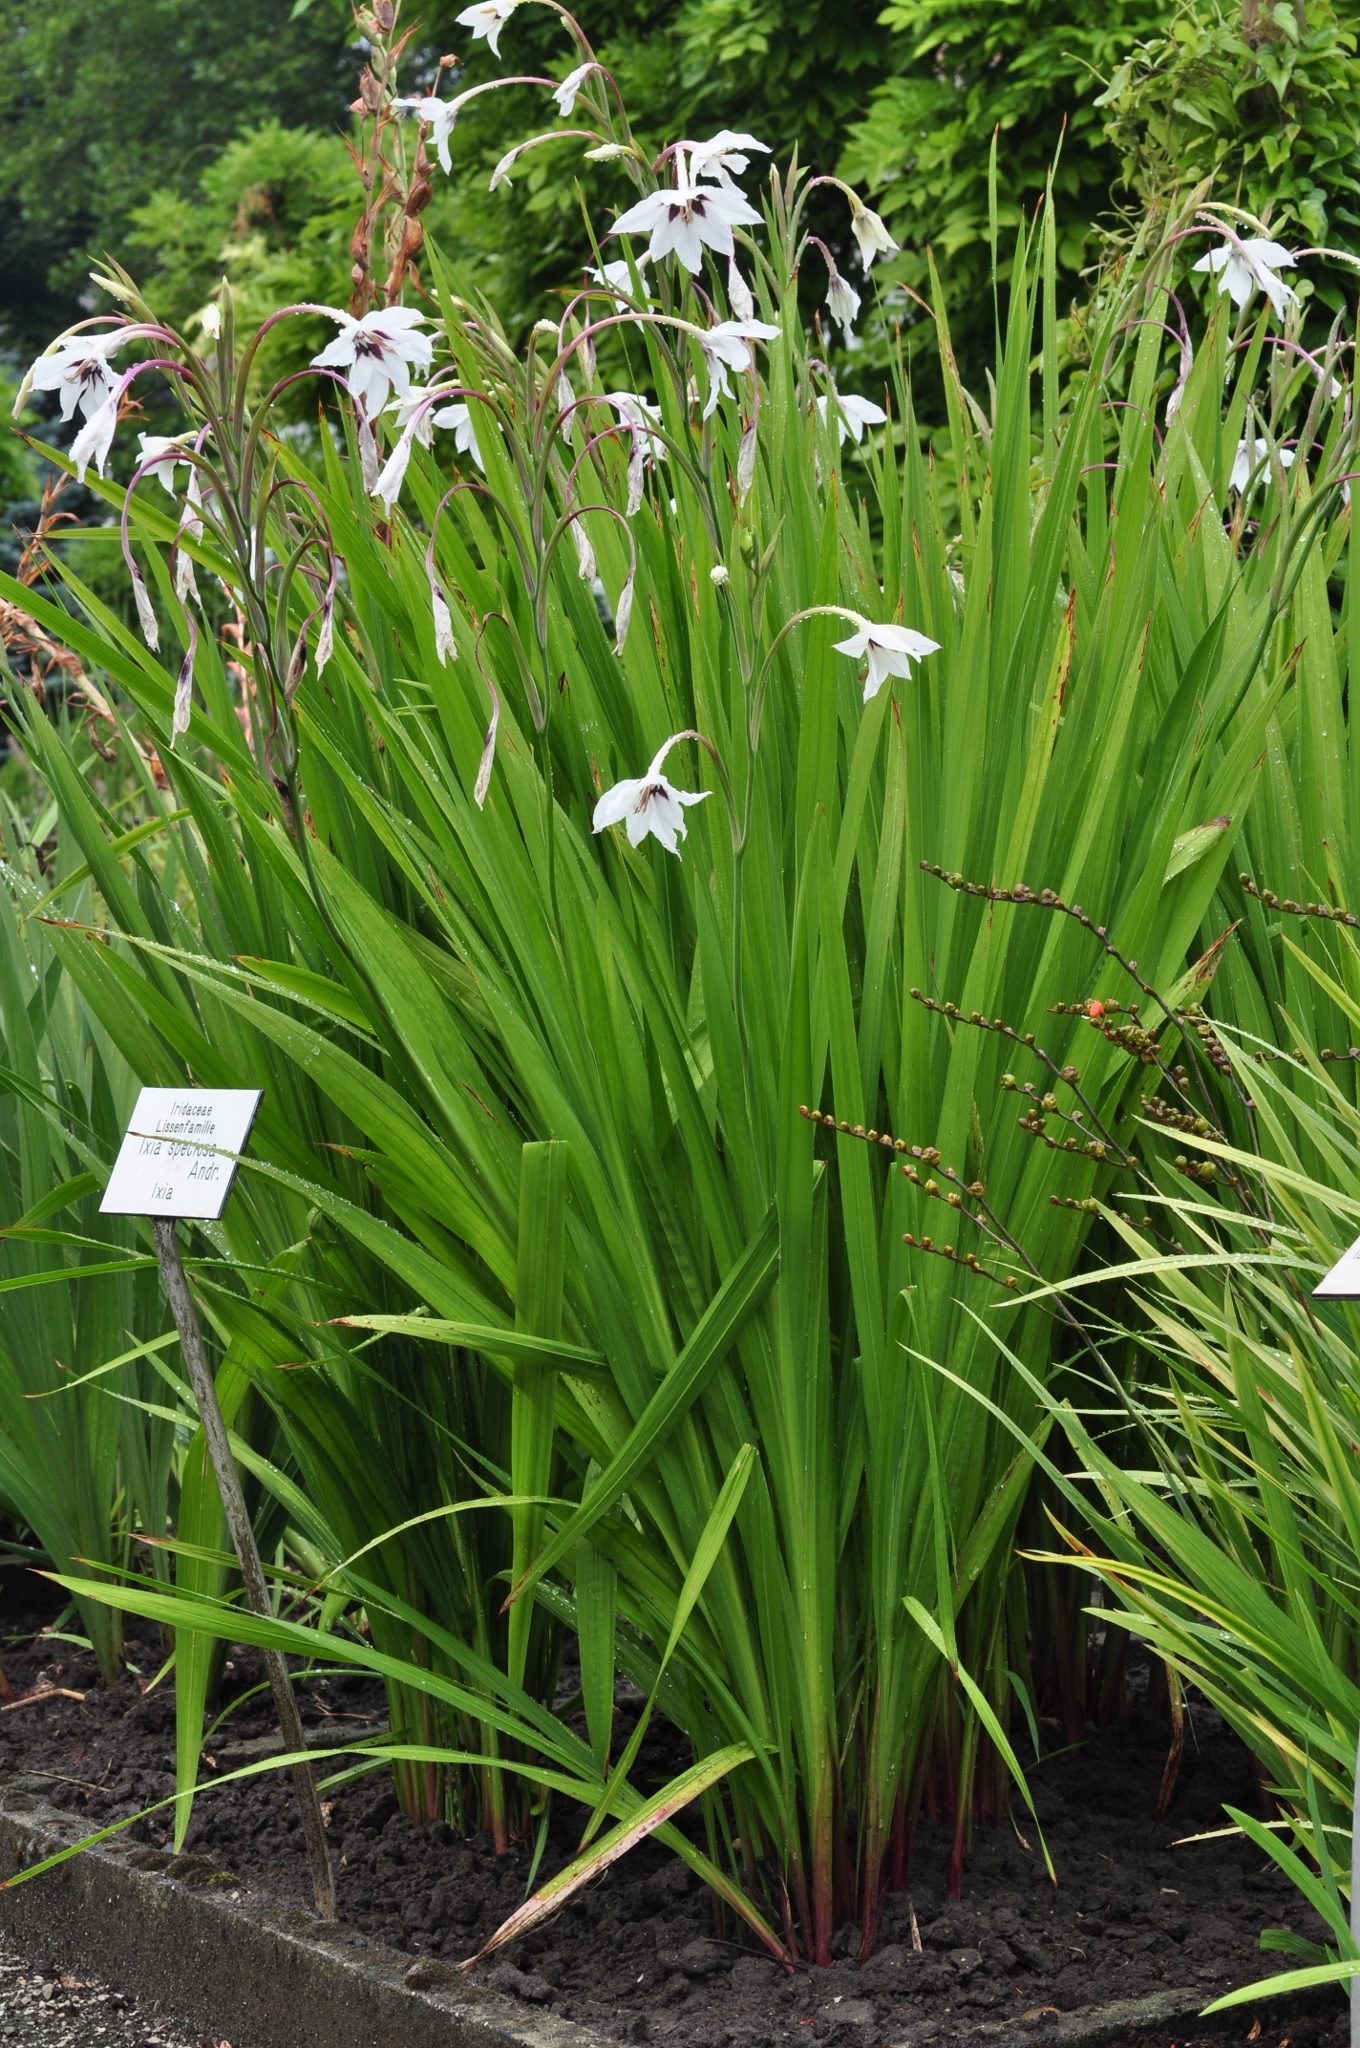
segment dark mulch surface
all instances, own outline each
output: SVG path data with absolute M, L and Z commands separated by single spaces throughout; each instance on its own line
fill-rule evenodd
M 1177 1838 L 1222 1825 L 1225 1800 L 1254 1811 L 1257 1797 L 1247 1757 L 1204 1702 L 1195 1706 L 1175 1800 L 1164 1824 L 1151 1821 L 1168 1742 L 1164 1720 L 1143 1710 L 1034 1768 L 1030 1779 L 1060 1880 L 1049 1884 L 1027 1815 L 1018 1829 L 978 1830 L 966 1865 L 963 1903 L 942 1904 L 948 1830 L 921 1825 L 910 1879 L 921 1948 L 913 1949 L 909 1897 L 889 1896 L 877 1954 L 858 1967 L 855 1930 L 842 1930 L 834 1968 L 783 1972 L 715 1918 L 711 1900 L 678 1861 L 645 1844 L 538 1931 L 477 1970 L 482 1980 L 628 2041 L 670 2040 L 676 2048 L 745 2048 L 834 2035 L 850 2048 L 954 2035 L 986 2021 L 1010 2021 L 1019 2040 L 1043 2008 L 1063 2011 L 1190 1985 L 1210 1998 L 1292 1963 L 1257 1949 L 1258 1931 L 1272 1925 L 1320 1939 L 1323 1929 L 1258 1851 L 1231 1839 L 1175 1847 Z M 149 1639 L 128 1649 L 140 1672 L 100 1689 L 89 1655 L 72 1642 L 15 1640 L 20 1624 L 6 1618 L 5 1672 L 21 1696 L 47 1685 L 87 1694 L 82 1701 L 56 1697 L 0 1714 L 0 1772 L 48 1772 L 44 1796 L 98 1827 L 172 1792 L 173 1698 L 169 1680 L 147 1692 L 163 1654 Z M 525 1896 L 531 1847 L 496 1856 L 488 1836 L 459 1839 L 441 1822 L 412 1828 L 383 1779 L 371 1778 L 337 1792 L 329 1816 L 342 1918 L 413 1955 L 457 1961 L 473 1953 Z M 305 1903 L 309 1893 L 295 1810 L 287 1783 L 273 1775 L 199 1797 L 185 1849 L 235 1874 L 243 1889 Z M 1225 2020 L 1178 2033 L 1175 2048 L 1252 2039 L 1262 2048 L 1332 2048 L 1334 2017 L 1267 2001 Z M 298 1690 L 305 1722 L 355 1732 L 386 1717 L 381 1688 L 349 1676 L 304 1682 Z M 267 1692 L 238 1706 L 208 1747 L 209 1754 L 274 1729 Z M 581 1816 L 558 1803 L 540 1880 L 573 1854 Z M 676 1768 L 675 1738 L 662 1726 L 643 1749 L 642 1776 Z M 261 1679 L 254 1652 L 233 1648 L 224 1701 Z M 134 1832 L 152 1848 L 166 1845 L 169 1812 L 138 1823 Z M 616 1754 L 637 1709 L 620 1701 Z M 1152 2033 L 1129 2048 L 1168 2048 L 1172 2035 Z

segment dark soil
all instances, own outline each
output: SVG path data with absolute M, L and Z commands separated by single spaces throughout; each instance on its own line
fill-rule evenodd
M 1152 1819 L 1167 1750 L 1166 1720 L 1136 1705 L 1126 1720 L 1033 1767 L 1030 1781 L 1060 1882 L 1049 1883 L 1027 1814 L 1016 1827 L 977 1830 L 965 1866 L 962 1903 L 942 1902 L 950 1830 L 922 1822 L 915 1841 L 910 1892 L 888 1896 L 877 1953 L 857 1965 L 858 1930 L 840 1931 L 834 1968 L 783 1971 L 714 1913 L 712 1900 L 677 1859 L 647 1843 L 568 1904 L 553 1922 L 477 1968 L 480 1980 L 629 2042 L 671 2040 L 676 2048 L 750 2048 L 839 2035 L 844 2048 L 949 2037 L 991 2020 L 1014 2021 L 1017 2040 L 1041 2015 L 1188 1986 L 1210 1998 L 1298 1962 L 1256 1946 L 1265 1926 L 1323 1939 L 1321 1924 L 1258 1850 L 1234 1838 L 1179 1845 L 1177 1839 L 1225 1825 L 1224 1801 L 1254 1811 L 1259 1803 L 1249 1759 L 1213 1710 L 1195 1701 L 1175 1798 L 1163 1824 Z M 150 1640 L 127 1644 L 134 1671 L 104 1690 L 84 1649 L 49 1635 L 26 1639 L 7 1616 L 4 1670 L 21 1699 L 47 1687 L 77 1692 L 0 1712 L 0 1773 L 43 1773 L 32 1789 L 98 1828 L 173 1792 L 174 1703 L 170 1680 L 148 1691 L 164 1655 Z M 412 1827 L 381 1776 L 337 1790 L 328 1812 L 342 1918 L 431 1965 L 470 1957 L 525 1897 L 532 1844 L 496 1856 L 489 1835 L 460 1839 L 440 1821 Z M 198 1798 L 184 1850 L 234 1874 L 243 1889 L 306 1904 L 310 1895 L 293 1796 L 284 1778 L 272 1774 Z M 1263 2048 L 1330 2048 L 1335 2014 L 1299 2015 L 1288 2001 L 1268 2002 L 1178 2035 L 1175 2047 L 1254 2040 Z M 386 1721 L 382 1689 L 369 1680 L 345 1675 L 299 1685 L 304 1723 L 353 1734 Z M 240 1703 L 206 1748 L 221 1761 L 228 1747 L 275 1731 L 267 1691 Z M 539 1882 L 574 1854 L 581 1816 L 557 1804 Z M 683 1756 L 664 1724 L 644 1746 L 639 1777 L 669 1775 Z M 233 1648 L 223 1703 L 262 1680 L 257 1653 Z M 168 1850 L 169 1809 L 133 1829 L 148 1850 Z M 625 1741 L 637 1708 L 621 1699 L 614 1751 Z M 1143 2036 L 1136 2048 L 1169 2048 L 1166 2033 Z

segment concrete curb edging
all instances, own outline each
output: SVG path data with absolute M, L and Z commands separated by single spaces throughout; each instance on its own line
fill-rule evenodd
M 1045 2016 L 1045 2022 L 1010 2019 L 977 2025 L 955 2036 L 938 2027 L 932 2030 L 932 2040 L 965 2043 L 972 2048 L 1021 2048 L 1113 2048 L 1156 2026 L 1180 2026 L 1196 2020 L 1214 1993 L 1196 1988 L 1175 1988 L 1098 2007 L 1085 2007 Z M 924 2039 L 920 2032 L 914 2037 L 909 2035 L 894 2048 L 916 2048 Z
M 163 1855 L 119 1836 L 12 1890 L 0 1890 L 0 1931 L 139 1997 L 161 2000 L 188 2023 L 245 2048 L 619 2048 L 619 2044 L 580 2024 L 540 2012 L 464 1979 L 412 1987 L 406 1978 L 420 1963 L 344 1925 L 326 1927 L 305 1910 L 239 1894 L 229 1876 L 199 1857 Z M 1111 2048 L 1150 2028 L 1192 2022 L 1212 1993 L 1181 1987 L 1023 2023 L 1013 2018 L 951 2029 L 934 2020 L 908 2032 L 895 2048 L 925 2048 L 926 2042 L 981 2048 Z M 0 1876 L 41 1861 L 82 1838 L 85 1828 L 28 1792 L 22 1774 L 0 1783 Z M 423 1967 L 430 1977 L 448 1969 L 433 1959 Z
M 154 1860 L 144 1847 L 117 1837 L 16 1888 L 0 1892 L 0 1927 L 20 1944 L 40 1947 L 69 1966 L 168 2005 L 184 2021 L 245 2048 L 618 2048 L 584 2026 L 543 2013 L 461 1979 L 448 1988 L 408 1988 L 404 1979 L 414 1960 L 343 1926 L 328 1928 L 305 1911 L 228 1893 L 229 1880 L 199 1857 L 167 1858 L 164 1872 L 136 1866 Z M 51 1856 L 89 1832 L 63 1813 L 11 1784 L 0 1789 L 0 1867 L 5 1875 Z

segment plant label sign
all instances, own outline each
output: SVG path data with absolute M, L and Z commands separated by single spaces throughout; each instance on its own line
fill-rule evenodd
M 1313 1291 L 1314 1298 L 1325 1299 L 1360 1300 L 1360 1239 L 1347 1251 Z
M 261 1090 L 229 1090 L 142 1088 L 101 1203 L 101 1213 L 214 1221 L 221 1216 L 247 1139 L 263 1094 Z

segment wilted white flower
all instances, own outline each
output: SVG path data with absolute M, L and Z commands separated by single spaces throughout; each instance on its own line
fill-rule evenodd
M 178 674 L 173 706 L 171 742 L 173 746 L 181 735 L 188 730 L 191 721 L 193 674 L 197 635 L 192 615 L 187 613 L 189 644 Z
M 597 575 L 597 566 L 592 546 L 581 517 L 571 520 L 570 528 L 578 559 L 578 574 L 581 579 L 593 585 Z
M 636 847 L 650 833 L 671 853 L 678 854 L 677 840 L 687 836 L 684 807 L 703 801 L 710 792 L 688 792 L 672 787 L 660 770 L 668 752 L 679 736 L 667 739 L 642 778 L 621 781 L 603 794 L 594 808 L 593 829 L 596 833 L 624 821 L 630 843 Z
M 173 496 L 175 488 L 175 473 L 178 467 L 187 461 L 180 438 L 138 433 L 139 467 L 155 460 L 155 474 L 167 493 Z
M 318 635 L 314 657 L 316 673 L 320 677 L 332 657 L 334 649 L 334 598 L 329 589 L 323 601 L 321 623 Z
M 648 195 L 618 218 L 610 234 L 649 233 L 649 259 L 654 262 L 672 251 L 693 274 L 701 270 L 705 245 L 730 258 L 734 254 L 733 225 L 759 225 L 760 217 L 734 185 L 693 185 L 688 171 L 684 149 L 676 151 L 677 186 Z
M 1194 270 L 1217 275 L 1219 293 L 1228 292 L 1239 309 L 1246 307 L 1259 287 L 1266 293 L 1278 318 L 1282 318 L 1288 304 L 1297 303 L 1297 294 L 1277 274 L 1281 268 L 1295 267 L 1295 258 L 1284 246 L 1267 239 L 1257 238 L 1223 245 L 1210 251 L 1191 266 Z
M 1259 482 L 1261 474 L 1268 474 L 1269 443 L 1262 437 L 1249 441 L 1245 436 L 1238 444 L 1229 481 L 1229 489 L 1240 493 L 1245 491 L 1254 475 Z M 1295 460 L 1295 450 L 1285 447 L 1278 450 L 1281 466 L 1287 469 Z
M 754 482 L 757 452 L 757 417 L 753 415 L 743 434 L 739 446 L 737 468 L 737 480 L 739 503 L 744 504 Z
M 475 4 L 468 6 L 455 17 L 458 24 L 470 28 L 475 39 L 485 38 L 493 55 L 499 56 L 498 40 L 501 29 L 519 4 L 519 0 L 475 0 Z
M 93 462 L 102 478 L 105 474 L 107 460 L 116 429 L 118 408 L 116 395 L 110 395 L 90 416 L 71 444 L 70 457 L 76 469 L 78 483 L 83 483 L 88 466 Z
M 438 584 L 433 584 L 431 593 L 437 657 L 442 667 L 449 658 L 457 659 L 457 650 L 453 635 L 451 615 L 447 601 Z
M 371 495 L 376 492 L 381 468 L 378 445 L 371 421 L 361 406 L 356 414 L 356 432 L 364 490 Z
M 371 488 L 371 493 L 383 503 L 385 514 L 389 517 L 401 490 L 409 464 L 414 440 L 419 434 L 428 443 L 428 437 L 421 433 L 428 420 L 428 414 L 422 420 L 408 425 L 396 441 Z
M 647 453 L 646 442 L 642 434 L 635 431 L 632 436 L 627 471 L 627 495 L 624 515 L 631 520 L 641 507 L 644 492 Z
M 659 408 L 638 394 L 621 390 L 605 394 L 605 402 L 614 408 L 622 422 L 633 430 L 634 445 L 645 444 L 652 458 L 665 458 L 669 452 L 663 437 L 658 430 L 661 419 Z
M 730 174 L 741 175 L 748 167 L 750 159 L 745 152 L 753 149 L 769 155 L 770 147 L 749 134 L 724 129 L 705 142 L 690 145 L 691 175 L 696 178 L 716 178 L 725 184 Z
M 563 118 L 569 117 L 573 110 L 577 94 L 591 72 L 599 67 L 593 63 L 587 62 L 575 68 L 554 90 L 552 95 Z
M 474 421 L 468 404 L 461 401 L 440 409 L 433 414 L 433 425 L 455 432 L 455 449 L 461 453 L 470 453 L 478 468 L 484 468 Z
M 872 402 L 855 395 L 835 392 L 838 444 L 843 444 L 849 433 L 858 445 L 862 440 L 866 426 L 885 424 L 887 416 L 883 408 Z M 829 401 L 827 395 L 819 395 L 816 400 L 817 411 L 824 423 L 827 419 Z
M 748 343 L 752 339 L 774 339 L 781 332 L 777 326 L 755 320 L 720 322 L 698 335 L 709 376 L 709 387 L 703 413 L 706 420 L 715 410 L 720 394 L 731 395 L 726 372 L 731 368 L 742 374 L 752 366 L 752 358 Z
M 740 321 L 749 321 L 755 317 L 755 301 L 734 256 L 728 262 L 728 300 L 735 318 Z
M 28 389 L 59 391 L 61 419 L 69 422 L 77 408 L 89 421 L 114 389 L 118 378 L 109 363 L 109 357 L 126 343 L 126 329 L 116 328 L 99 334 L 77 334 L 59 343 L 34 362 L 25 381 L 24 396 Z
M 622 657 L 630 623 L 635 591 L 635 566 L 630 566 L 629 572 L 621 591 L 614 615 L 615 641 L 615 653 Z
M 889 624 L 876 624 L 864 620 L 859 631 L 846 640 L 834 644 L 835 648 L 857 661 L 867 656 L 868 667 L 863 700 L 868 703 L 878 692 L 889 676 L 910 677 L 910 663 L 938 650 L 939 644 L 913 629 Z
M 827 294 L 827 305 L 833 319 L 841 324 L 847 338 L 859 311 L 861 301 L 860 294 L 855 291 L 837 270 L 833 269 L 830 275 Z
M 343 331 L 311 360 L 313 367 L 348 370 L 348 387 L 371 419 L 380 411 L 391 389 L 404 394 L 410 386 L 412 367 L 428 372 L 433 358 L 433 339 L 416 331 L 426 316 L 417 310 L 394 306 L 374 309 L 358 319 L 336 308 L 324 309 Z
M 430 125 L 431 135 L 441 166 L 446 174 L 451 174 L 452 167 L 448 141 L 457 119 L 457 107 L 454 101 L 441 99 L 435 96 L 415 96 L 392 100 L 393 111 L 412 114 L 419 120 Z
M 851 227 L 857 243 L 865 271 L 869 270 L 877 256 L 889 257 L 899 253 L 899 249 L 879 215 L 864 205 L 856 195 L 851 195 Z

